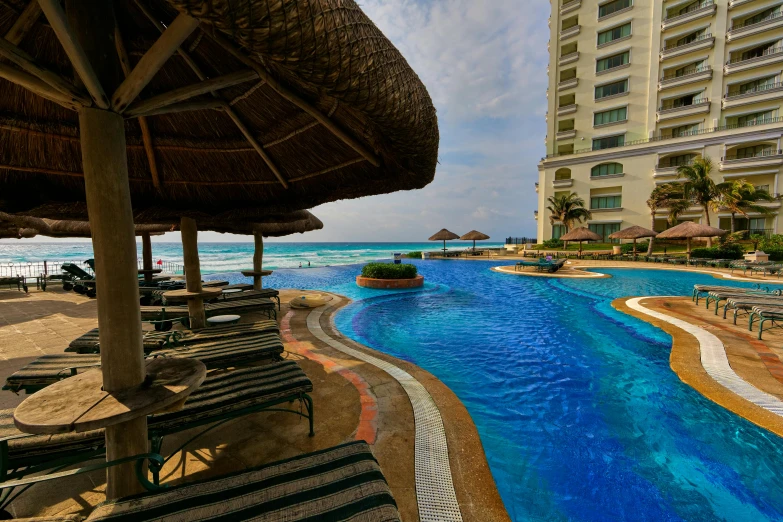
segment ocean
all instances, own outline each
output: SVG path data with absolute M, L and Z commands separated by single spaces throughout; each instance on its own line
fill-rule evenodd
M 308 267 L 318 267 L 357 264 L 377 260 L 392 260 L 393 253 L 405 253 L 413 251 L 435 251 L 442 247 L 442 242 L 406 243 L 289 243 L 265 241 L 263 266 L 270 269 Z M 21 241 L 12 243 L 0 243 L 0 264 L 38 262 L 46 260 L 53 263 L 72 262 L 80 263 L 93 256 L 91 242 L 59 243 L 33 243 Z M 199 243 L 200 266 L 203 274 L 235 272 L 252 268 L 253 242 L 228 243 L 224 242 L 210 243 Z M 161 261 L 182 264 L 183 258 L 181 242 L 158 243 L 152 242 L 153 262 Z M 446 243 L 449 250 L 461 250 L 473 245 L 470 241 L 451 241 Z M 498 248 L 503 244 L 495 242 L 478 242 L 477 246 Z M 141 244 L 138 243 L 138 255 L 141 260 Z

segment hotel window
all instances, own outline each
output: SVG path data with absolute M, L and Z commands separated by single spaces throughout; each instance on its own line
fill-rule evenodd
M 754 48 L 744 51 L 740 54 L 738 59 L 732 61 L 742 61 L 774 54 L 783 50 L 780 46 L 780 42 L 776 41 L 758 46 Z
M 599 10 L 598 15 L 599 19 L 612 14 L 623 9 L 625 9 L 632 6 L 632 0 L 614 0 L 599 6 Z
M 556 181 L 563 180 L 570 180 L 571 178 L 571 170 L 567 168 L 560 168 L 562 169 L 558 169 L 555 173 L 555 179 Z
M 696 105 L 708 101 L 703 96 L 703 91 L 698 93 L 692 93 L 672 99 L 662 100 L 660 110 L 665 110 Z
M 768 184 L 766 185 L 756 185 L 754 186 L 754 190 L 757 192 L 764 192 L 769 193 L 769 189 L 770 185 Z
M 776 87 L 776 76 L 773 76 L 757 79 L 735 86 L 730 87 L 728 93 L 729 96 L 733 96 L 763 91 Z
M 703 71 L 705 66 L 705 59 L 679 68 L 677 68 L 671 75 L 665 75 L 665 77 L 677 78 Z
M 626 79 L 604 85 L 595 87 L 595 98 L 596 100 L 624 93 L 628 91 L 628 80 Z
M 626 51 L 624 52 L 601 59 L 596 62 L 596 72 L 601 72 L 613 69 L 625 65 L 629 63 L 630 51 Z
M 760 22 L 779 17 L 783 14 L 781 11 L 782 6 L 779 5 L 769 8 L 750 17 L 732 26 L 732 28 L 739 28 L 752 25 Z
M 630 22 L 623 25 L 604 31 L 598 33 L 598 39 L 597 43 L 599 46 L 631 35 L 631 22 Z
M 598 209 L 613 209 L 622 207 L 621 201 L 623 197 L 620 195 L 612 195 L 608 196 L 595 196 L 591 197 L 591 210 Z
M 741 127 L 759 125 L 772 122 L 774 118 L 775 110 L 767 110 L 769 111 L 758 112 L 750 114 L 741 115 L 736 118 L 736 126 Z
M 619 135 L 600 138 L 593 139 L 592 144 L 592 150 L 596 150 L 607 149 L 611 148 L 620 147 L 624 145 L 624 140 L 625 136 L 624 135 Z
M 597 126 L 626 121 L 627 119 L 627 107 L 623 107 L 600 112 L 594 114 L 594 126 Z
M 662 168 L 678 167 L 681 166 L 691 165 L 697 156 L 696 154 L 685 154 L 681 155 L 673 156 L 660 160 L 659 167 Z
M 677 137 L 681 137 L 697 135 L 699 132 L 699 123 L 689 124 L 671 128 L 671 137 L 675 138 Z
M 694 32 L 684 37 L 678 39 L 673 47 L 677 47 L 691 43 L 695 41 L 699 40 L 707 34 L 707 29 L 705 28 Z
M 756 157 L 760 157 L 772 155 L 773 149 L 772 145 L 764 144 L 765 145 L 760 145 L 745 147 L 743 147 L 736 149 L 736 159 L 752 158 Z
M 713 0 L 697 0 L 686 5 L 679 7 L 672 8 L 667 11 L 667 19 L 683 15 L 697 10 L 714 4 Z
M 608 236 L 615 232 L 618 232 L 620 229 L 620 223 L 611 223 L 609 224 L 589 224 L 588 226 L 589 230 L 601 236 L 604 243 L 619 243 L 620 240 L 614 240 L 609 238 Z
M 623 165 L 618 163 L 606 163 L 608 164 L 603 164 L 592 167 L 591 172 L 591 177 L 598 177 L 616 175 L 624 173 L 623 169 Z
M 561 224 L 557 225 L 553 225 L 552 228 L 552 239 L 558 239 L 567 232 L 565 226 Z

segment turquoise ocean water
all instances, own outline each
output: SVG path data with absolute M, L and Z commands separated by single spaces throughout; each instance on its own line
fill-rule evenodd
M 288 243 L 265 241 L 264 267 L 270 269 L 297 268 L 301 262 L 302 266 L 320 267 L 361 263 L 379 259 L 390 261 L 394 252 L 406 253 L 412 251 L 433 251 L 442 246 L 442 242 L 402 243 Z M 90 242 L 58 243 L 32 243 L 21 240 L 16 242 L 0 243 L 0 264 L 34 262 L 46 260 L 56 262 L 81 262 L 93 256 Z M 252 242 L 230 243 L 205 243 L 198 244 L 202 274 L 230 272 L 251 268 L 254 246 Z M 181 243 L 152 243 L 154 261 L 160 260 L 178 263 L 183 263 Z M 453 240 L 447 244 L 448 249 L 461 250 L 473 243 Z M 486 242 L 478 245 L 489 247 L 499 247 L 503 244 Z M 139 257 L 141 257 L 141 246 L 139 242 Z

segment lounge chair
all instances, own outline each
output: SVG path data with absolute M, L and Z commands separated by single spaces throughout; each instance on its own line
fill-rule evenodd
M 755 306 L 779 306 L 783 307 L 783 297 L 777 296 L 766 296 L 747 295 L 745 296 L 727 298 L 724 307 L 723 319 L 725 319 L 729 310 L 733 310 L 733 322 L 736 324 L 739 311 L 751 312 Z
M 706 308 L 710 308 L 710 302 L 715 302 L 715 314 L 717 315 L 719 306 L 721 302 L 729 298 L 736 297 L 759 296 L 763 298 L 770 297 L 775 297 L 780 295 L 780 291 L 778 290 L 771 292 L 759 289 L 735 289 L 737 290 L 714 291 L 709 291 L 705 299 L 705 304 Z
M 298 364 L 293 361 L 283 361 L 259 367 L 245 368 L 208 376 L 199 388 L 190 395 L 181 410 L 148 416 L 148 432 L 152 453 L 160 455 L 164 439 L 168 435 L 208 426 L 181 446 L 170 452 L 168 457 L 154 460 L 150 464 L 154 484 L 159 484 L 159 472 L 165 462 L 202 434 L 232 420 L 261 411 L 283 411 L 293 413 L 309 420 L 309 435 L 313 436 L 313 402 L 309 395 L 313 388 L 312 383 Z M 0 488 L 14 489 L 3 483 L 43 472 L 51 472 L 63 467 L 105 456 L 104 430 L 41 436 L 24 434 L 15 427 L 13 420 L 13 410 L 0 410 Z M 283 405 L 295 401 L 301 401 L 305 407 L 303 412 Z M 9 492 L 0 497 L 0 507 L 11 500 Z
M 13 277 L 0 277 L 0 286 L 6 286 L 10 289 L 15 287 L 19 291 L 23 291 L 26 293 L 28 292 L 28 288 L 26 284 L 24 276 L 15 276 Z
M 93 275 L 87 272 L 74 263 L 64 263 L 61 268 L 63 275 L 63 290 L 71 290 L 89 297 L 96 297 L 96 282 Z M 68 280 L 64 279 L 66 275 Z
M 121 519 L 137 522 L 155 521 L 170 522 L 174 520 L 283 520 L 293 522 L 308 520 L 368 522 L 382 521 L 392 522 L 401 520 L 394 497 L 369 446 L 364 440 L 349 443 L 224 476 L 168 488 L 164 490 L 106 502 L 98 506 L 84 522 L 109 522 Z
M 769 288 L 762 289 L 758 283 L 755 288 L 746 288 L 717 285 L 707 285 L 695 284 L 693 289 L 692 298 L 697 304 L 699 299 L 703 296 L 707 296 L 711 292 L 722 292 L 740 294 L 746 293 L 759 294 L 768 293 L 770 292 Z M 775 295 L 779 295 L 779 291 L 776 291 Z
M 777 275 L 779 280 L 781 273 L 783 270 L 783 265 L 779 264 L 765 264 L 760 266 L 750 266 L 751 271 L 756 272 L 761 272 L 763 276 L 770 275 Z
M 219 301 L 226 301 L 230 302 L 256 298 L 260 298 L 273 299 L 277 301 L 278 309 L 279 311 L 281 305 L 278 290 L 271 288 L 265 288 L 260 290 L 244 290 L 241 292 L 225 294 L 219 297 Z
M 206 317 L 228 314 L 240 314 L 255 311 L 262 311 L 266 312 L 267 317 L 276 319 L 277 315 L 274 302 L 266 298 L 258 298 L 235 301 L 228 301 L 220 300 L 216 302 L 204 304 Z M 162 329 L 170 329 L 172 321 L 185 321 L 188 317 L 188 305 L 174 305 L 170 306 L 141 306 L 141 317 L 143 321 L 156 321 L 162 323 Z
M 64 352 L 78 353 L 82 354 L 99 353 L 99 332 L 98 328 L 94 328 L 71 342 Z M 163 332 L 151 331 L 145 331 L 143 334 L 143 347 L 145 352 L 161 349 L 166 346 L 174 343 L 175 339 L 183 334 L 178 331 Z
M 763 326 L 765 322 L 772 322 L 773 327 L 775 327 L 777 322 L 783 321 L 783 306 L 764 305 L 754 306 L 749 316 L 749 330 L 752 331 L 754 319 L 759 319 L 759 325 L 758 340 L 762 339 Z
M 200 360 L 210 369 L 234 367 L 250 363 L 279 360 L 284 350 L 279 333 L 272 331 L 243 336 L 223 339 L 159 350 L 150 353 L 147 357 L 166 357 L 191 358 Z M 15 392 L 33 393 L 53 383 L 75 375 L 81 371 L 100 366 L 100 355 L 63 353 L 43 355 L 19 369 L 7 378 L 3 389 Z

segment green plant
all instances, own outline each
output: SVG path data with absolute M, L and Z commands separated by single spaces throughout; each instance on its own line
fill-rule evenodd
M 648 250 L 649 245 L 649 241 L 637 241 L 636 248 L 637 254 L 640 254 Z M 634 247 L 633 243 L 627 243 L 621 245 L 621 252 L 624 254 L 629 254 L 633 252 L 633 247 Z
M 645 202 L 650 210 L 651 220 L 651 230 L 654 230 L 657 211 L 661 209 L 668 209 L 667 221 L 671 224 L 674 224 L 680 214 L 690 206 L 690 201 L 685 200 L 681 184 L 673 183 L 665 183 L 656 187 L 651 193 L 649 199 Z M 651 255 L 653 250 L 653 241 L 651 238 L 647 244 L 647 256 Z
M 536 249 L 549 249 L 562 248 L 564 244 L 560 239 L 553 239 L 555 238 L 546 240 L 540 245 L 536 245 Z
M 695 258 L 718 259 L 741 259 L 745 251 L 740 243 L 726 243 L 716 247 L 696 248 L 691 250 L 691 257 Z
M 736 230 L 736 214 L 740 214 L 748 218 L 748 212 L 751 212 L 762 215 L 770 215 L 772 212 L 769 208 L 756 204 L 761 201 L 768 202 L 776 200 L 765 190 L 756 190 L 753 184 L 749 183 L 744 179 L 722 182 L 716 186 L 719 195 L 717 207 L 722 208 L 729 211 L 731 215 L 731 224 L 730 229 L 733 234 Z
M 404 256 L 407 258 L 419 258 L 419 260 L 422 256 L 422 252 L 420 251 L 411 251 L 413 252 L 409 252 Z
M 677 178 L 685 180 L 682 184 L 684 199 L 691 201 L 702 208 L 704 219 L 704 224 L 710 226 L 710 217 L 709 213 L 710 209 L 717 210 L 720 206 L 719 202 L 721 194 L 711 175 L 713 167 L 712 160 L 708 157 L 704 157 L 695 159 L 692 164 L 679 166 L 677 169 Z M 707 242 L 708 247 L 712 247 L 712 239 L 708 237 Z
M 574 224 L 585 220 L 592 219 L 592 214 L 585 206 L 585 201 L 575 193 L 572 193 L 559 196 L 550 196 L 547 200 L 550 205 L 546 208 L 550 213 L 549 219 L 552 226 L 557 222 L 562 223 L 569 232 Z
M 417 277 L 417 266 L 410 264 L 376 263 L 369 263 L 362 268 L 362 277 L 378 279 L 411 279 Z

